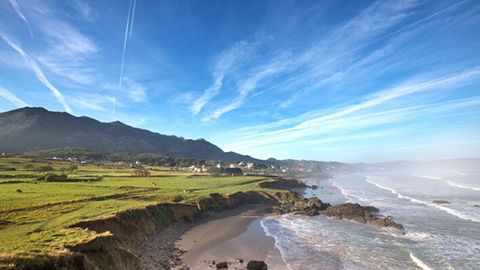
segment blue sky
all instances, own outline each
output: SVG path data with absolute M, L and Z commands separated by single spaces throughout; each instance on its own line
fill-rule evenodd
M 188 138 L 204 138 L 225 149 L 262 158 L 287 158 L 348 161 L 422 160 L 480 156 L 480 2 L 474 0 L 452 1 L 249 1 L 57 0 L 2 0 L 0 4 L 0 112 L 26 106 L 40 106 L 57 111 L 67 111 L 77 116 L 86 115 L 106 122 L 119 120 L 131 125 L 165 134 L 172 134 Z

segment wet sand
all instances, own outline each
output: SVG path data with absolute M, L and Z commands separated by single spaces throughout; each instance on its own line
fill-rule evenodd
M 213 262 L 228 262 L 231 269 L 245 269 L 246 265 L 249 260 L 261 260 L 266 262 L 270 269 L 288 269 L 285 265 L 278 250 L 275 247 L 275 243 L 273 237 L 266 236 L 260 224 L 261 218 L 265 216 L 267 212 L 262 208 L 252 210 L 247 210 L 237 215 L 214 220 L 194 227 L 182 236 L 180 240 L 176 243 L 176 247 L 186 252 L 181 256 L 181 260 L 193 270 L 200 269 L 215 269 Z M 242 259 L 244 263 L 240 263 Z

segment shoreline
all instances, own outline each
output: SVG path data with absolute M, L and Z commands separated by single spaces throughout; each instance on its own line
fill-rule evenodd
M 177 263 L 174 269 L 183 270 L 217 269 L 215 263 L 225 262 L 233 269 L 246 269 L 247 263 L 252 260 L 266 262 L 270 269 L 289 269 L 280 252 L 275 245 L 275 239 L 271 236 L 267 235 L 260 223 L 262 218 L 279 214 L 278 210 L 274 212 L 274 206 L 279 204 L 279 198 L 276 198 L 276 202 L 265 202 L 244 204 L 236 208 L 223 209 L 219 212 L 207 212 L 196 222 L 186 229 L 175 239 L 172 251 L 169 255 Z M 296 198 L 303 199 L 303 195 L 307 187 L 305 179 L 276 179 L 271 182 L 267 182 L 265 188 L 277 188 L 286 190 L 288 194 L 295 194 Z M 288 196 L 280 200 L 291 200 Z
M 186 221 L 179 221 L 168 225 L 146 236 L 141 240 L 142 244 L 142 251 L 141 258 L 145 270 L 170 269 L 184 270 L 189 269 L 208 269 L 208 265 L 202 262 L 208 259 L 198 259 L 205 254 L 201 251 L 210 250 L 214 247 L 219 247 L 230 240 L 242 235 L 248 231 L 251 224 L 270 214 L 272 205 L 268 203 L 257 203 L 255 204 L 245 204 L 235 208 L 218 211 L 211 211 L 203 213 L 196 219 L 190 222 Z M 211 260 L 219 261 L 218 255 L 209 258 Z M 198 261 L 197 268 L 190 266 L 194 261 Z M 274 247 L 273 238 L 270 237 L 271 243 L 270 247 Z M 248 257 L 245 257 L 245 266 L 248 261 Z M 263 239 L 268 238 L 263 232 Z M 233 261 L 230 257 L 228 261 Z
M 241 210 L 240 213 L 217 219 L 195 226 L 184 234 L 176 243 L 176 247 L 181 250 L 184 250 L 180 258 L 183 264 L 187 266 L 189 270 L 212 269 L 216 269 L 215 264 L 219 262 L 227 262 L 230 268 L 237 269 L 244 269 L 249 260 L 265 261 L 269 267 L 276 269 L 286 268 L 279 252 L 276 248 L 274 239 L 266 235 L 260 224 L 260 219 L 270 214 L 269 207 L 265 205 L 251 205 Z

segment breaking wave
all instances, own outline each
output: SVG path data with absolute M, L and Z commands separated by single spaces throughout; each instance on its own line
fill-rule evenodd
M 386 190 L 397 196 L 398 198 L 402 199 L 406 199 L 414 203 L 421 204 L 437 208 L 449 214 L 457 217 L 461 219 L 476 222 L 480 222 L 480 221 L 477 217 L 473 217 L 455 210 L 444 206 L 424 201 L 418 199 L 403 195 L 396 191 L 395 189 L 381 185 L 371 180 L 371 178 L 367 176 L 366 181 L 371 184 L 381 189 Z
M 442 177 L 434 176 L 422 175 L 413 175 L 414 177 L 427 179 L 432 180 L 440 180 L 444 178 Z
M 462 184 L 457 183 L 452 181 L 446 181 L 448 185 L 459 188 L 472 190 L 475 191 L 480 191 L 480 188 L 478 187 L 467 186 Z
M 434 270 L 431 268 L 427 265 L 421 260 L 415 256 L 410 252 L 410 257 L 415 264 L 420 268 L 424 270 Z

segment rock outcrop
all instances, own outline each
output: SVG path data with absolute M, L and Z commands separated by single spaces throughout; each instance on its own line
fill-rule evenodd
M 331 217 L 342 219 L 348 219 L 356 221 L 360 223 L 365 223 L 371 224 L 377 226 L 393 228 L 398 230 L 405 235 L 405 231 L 403 225 L 395 222 L 391 216 L 383 217 L 385 216 L 376 215 L 379 211 L 378 209 L 372 206 L 362 206 L 356 203 L 345 203 L 328 207 L 325 211 L 325 215 Z
M 254 191 L 248 191 L 244 192 L 237 192 L 229 194 L 212 193 L 208 196 L 200 199 L 197 202 L 197 206 L 199 210 L 203 212 L 212 211 L 221 211 L 225 209 L 232 209 L 240 206 L 246 204 L 272 204 L 276 203 L 278 199 L 270 194 L 266 192 Z
M 279 205 L 273 207 L 273 212 L 278 214 L 282 214 L 289 213 L 301 215 L 312 216 L 318 215 L 320 211 L 326 210 L 331 205 L 327 203 L 323 203 L 320 199 L 316 198 L 301 199 L 297 197 L 298 198 L 284 201 Z
M 253 261 L 249 261 L 247 265 L 247 270 L 268 270 L 267 264 L 263 261 L 255 261 L 251 260 Z
M 387 227 L 396 229 L 402 233 L 403 234 L 405 234 L 405 230 L 402 224 L 397 223 L 395 222 L 393 217 L 391 216 L 388 216 L 384 217 L 373 217 L 373 219 L 369 222 L 373 225 L 379 226 L 382 227 Z
M 450 204 L 450 202 L 446 200 L 433 200 L 432 203 L 439 204 Z
M 294 179 L 290 179 L 280 178 L 280 177 L 276 179 L 271 181 L 265 181 L 258 184 L 258 186 L 262 188 L 275 189 L 282 189 L 287 190 L 296 189 L 307 188 L 308 186 L 304 183 L 301 181 Z
M 226 262 L 220 262 L 216 264 L 216 269 L 228 269 L 228 263 Z

